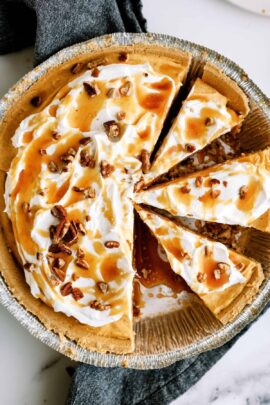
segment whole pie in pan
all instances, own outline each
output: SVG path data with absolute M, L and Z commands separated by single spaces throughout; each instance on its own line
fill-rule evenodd
M 153 317 L 157 303 L 149 289 L 160 284 L 172 289 L 184 285 L 222 324 L 232 321 L 255 296 L 264 278 L 260 263 L 230 249 L 226 245 L 178 224 L 174 215 L 232 226 L 238 225 L 269 231 L 270 188 L 269 183 L 269 150 L 243 156 L 197 171 L 166 182 L 161 177 L 181 162 L 206 148 L 227 132 L 236 139 L 249 110 L 247 97 L 235 83 L 214 66 L 206 64 L 201 75 L 191 83 L 188 76 L 192 58 L 188 53 L 155 47 L 152 52 L 123 47 L 96 57 L 85 55 L 51 70 L 28 90 L 6 115 L 1 125 L 1 148 L 3 157 L 1 165 L 1 220 L 5 238 L 13 257 L 7 257 L 1 271 L 9 288 L 20 302 L 48 328 L 77 342 L 80 346 L 101 352 L 128 353 L 134 350 L 133 321 L 139 317 L 144 301 L 138 298 L 140 287 L 146 292 Z

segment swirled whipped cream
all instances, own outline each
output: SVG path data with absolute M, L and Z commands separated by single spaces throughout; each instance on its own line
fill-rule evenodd
M 182 106 L 155 159 L 149 174 L 145 176 L 145 181 L 149 181 L 154 178 L 164 173 L 196 151 L 201 149 L 215 139 L 229 131 L 235 126 L 241 122 L 243 119 L 227 106 L 227 99 L 212 87 L 205 83 L 201 79 L 197 79 Z
M 136 202 L 141 203 L 148 204 L 168 211 L 174 215 L 185 216 L 199 219 L 227 224 L 233 224 L 245 226 L 251 226 L 253 222 L 267 211 L 270 207 L 270 181 L 269 170 L 263 165 L 256 164 L 246 161 L 232 161 L 202 171 L 140 193 L 136 195 Z
M 11 220 L 19 254 L 24 266 L 26 280 L 34 297 L 39 298 L 53 308 L 90 326 L 101 326 L 118 320 L 124 315 L 130 318 L 132 313 L 132 285 L 134 273 L 132 264 L 133 224 L 133 206 L 131 201 L 134 185 L 141 178 L 142 166 L 140 155 L 143 150 L 150 153 L 154 146 L 178 86 L 170 76 L 156 72 L 148 65 L 111 64 L 107 66 L 100 66 L 95 72 L 88 70 L 66 85 L 43 110 L 24 119 L 13 137 L 13 145 L 18 151 L 8 172 L 5 192 L 6 210 Z

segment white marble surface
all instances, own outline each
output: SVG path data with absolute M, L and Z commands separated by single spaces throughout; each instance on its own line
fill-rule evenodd
M 270 49 L 269 44 L 270 18 L 258 16 L 237 8 L 223 0 L 143 0 L 144 13 L 148 20 L 148 31 L 166 33 L 196 42 L 217 50 L 235 61 L 243 67 L 266 94 L 270 95 Z M 74 365 L 71 361 L 54 351 L 48 348 L 30 335 L 4 308 L 0 307 L 0 405 L 61 405 L 65 403 L 70 381 L 66 368 Z M 270 356 L 268 332 L 270 328 L 270 311 L 268 311 L 202 379 L 186 393 L 175 401 L 175 405 L 213 404 L 218 405 L 249 405 L 270 404 Z M 0 57 L 0 96 L 23 74 L 31 68 L 32 60 L 32 48 L 22 52 Z

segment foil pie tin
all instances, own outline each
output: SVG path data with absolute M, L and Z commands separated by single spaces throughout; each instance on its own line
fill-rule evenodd
M 245 308 L 235 320 L 229 324 L 222 326 L 210 317 L 202 309 L 198 308 L 194 331 L 190 332 L 185 326 L 184 316 L 179 309 L 180 316 L 174 314 L 157 319 L 140 321 L 135 324 L 136 340 L 135 352 L 127 355 L 103 354 L 84 349 L 72 341 L 45 328 L 43 324 L 20 304 L 9 289 L 0 273 L 0 301 L 8 310 L 30 333 L 55 350 L 76 360 L 97 366 L 108 367 L 120 366 L 139 369 L 151 369 L 165 367 L 179 360 L 193 356 L 218 347 L 230 340 L 246 326 L 255 319 L 270 299 L 270 239 L 267 235 L 260 235 L 253 245 L 253 258 L 263 262 L 266 279 L 259 292 L 253 302 Z M 270 101 L 248 77 L 246 73 L 233 62 L 212 50 L 196 44 L 170 36 L 159 34 L 142 34 L 119 33 L 100 37 L 74 45 L 59 52 L 37 67 L 21 79 L 0 101 L 0 119 L 2 120 L 6 112 L 14 101 L 18 100 L 25 90 L 42 77 L 48 70 L 84 53 L 94 54 L 99 50 L 112 48 L 116 46 L 149 45 L 156 45 L 171 49 L 189 51 L 198 65 L 207 61 L 213 63 L 220 68 L 242 88 L 249 98 L 251 107 L 250 127 L 246 129 L 248 142 L 246 149 L 255 148 L 260 149 L 270 145 Z M 265 125 L 262 136 L 251 136 L 261 128 L 260 123 Z M 179 335 L 179 339 L 168 335 L 172 330 Z M 162 330 L 161 337 L 158 337 L 160 328 Z M 259 249 L 254 248 L 260 245 Z M 205 323 L 206 327 L 201 327 Z

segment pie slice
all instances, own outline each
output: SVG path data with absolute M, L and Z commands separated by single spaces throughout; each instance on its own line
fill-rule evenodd
M 258 291 L 264 277 L 261 265 L 255 261 L 237 253 L 229 249 L 224 245 L 220 243 L 211 241 L 188 230 L 183 227 L 178 226 L 172 221 L 157 214 L 144 209 L 136 205 L 135 207 L 141 218 L 145 222 L 164 249 L 167 255 L 170 265 L 175 273 L 182 276 L 193 292 L 197 294 L 216 317 L 224 324 L 233 320 L 242 310 L 246 305 L 250 303 Z
M 148 182 L 156 177 L 165 173 L 174 166 L 196 151 L 201 149 L 220 136 L 241 124 L 244 118 L 249 111 L 247 98 L 243 92 L 237 85 L 214 66 L 207 64 L 204 69 L 202 79 L 198 78 L 195 82 L 189 94 L 183 104 L 173 124 L 163 142 L 159 150 L 151 168 L 151 173 L 145 176 L 145 181 Z
M 234 225 L 239 225 L 256 228 L 263 231 L 270 232 L 270 147 L 268 149 L 232 160 L 177 179 L 167 183 L 158 185 L 148 190 L 137 194 L 135 199 L 137 203 L 147 204 L 167 211 L 174 215 L 194 218 L 207 221 Z

